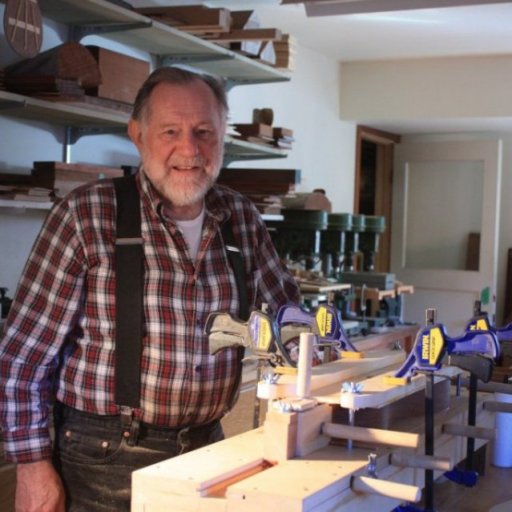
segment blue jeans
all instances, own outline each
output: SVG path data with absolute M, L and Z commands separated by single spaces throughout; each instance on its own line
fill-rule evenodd
M 101 416 L 88 414 L 56 403 L 55 410 L 55 427 L 54 464 L 63 481 L 66 492 L 66 510 L 70 512 L 118 512 L 130 510 L 131 485 L 131 475 L 132 471 L 161 461 L 220 440 L 224 438 L 222 428 L 218 420 L 203 426 L 187 428 L 160 428 L 141 424 L 135 444 L 131 447 L 123 435 L 120 416 Z

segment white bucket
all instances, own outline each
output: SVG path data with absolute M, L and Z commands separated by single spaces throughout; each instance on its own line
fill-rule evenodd
M 493 457 L 493 465 L 499 467 L 507 468 L 512 466 L 512 413 L 499 412 L 495 414 L 495 419 L 496 437 L 494 442 Z M 512 403 L 512 395 L 503 393 L 495 393 L 495 397 L 496 401 L 508 403 Z

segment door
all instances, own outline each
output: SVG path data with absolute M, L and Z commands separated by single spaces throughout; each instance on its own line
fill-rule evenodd
M 381 272 L 389 272 L 390 264 L 390 245 L 392 226 L 391 220 L 393 157 L 394 145 L 400 142 L 400 135 L 361 125 L 357 127 L 356 144 L 356 162 L 354 208 L 355 214 L 384 216 L 386 228 L 384 232 L 379 235 L 379 249 L 375 258 L 375 270 Z
M 496 288 L 499 197 L 498 193 L 501 173 L 501 140 L 473 140 L 467 141 L 417 142 L 396 145 L 392 217 L 391 270 L 399 281 L 414 286 L 414 293 L 404 298 L 404 320 L 425 324 L 425 309 L 434 307 L 437 311 L 437 321 L 445 324 L 450 336 L 461 335 L 467 321 L 471 318 L 475 300 L 483 299 L 483 309 L 494 315 L 495 311 L 494 299 Z

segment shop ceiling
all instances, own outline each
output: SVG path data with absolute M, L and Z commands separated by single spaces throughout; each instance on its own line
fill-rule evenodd
M 256 9 L 263 24 L 280 28 L 283 32 L 293 34 L 302 46 L 310 48 L 341 62 L 369 60 L 449 57 L 453 56 L 502 55 L 512 54 L 512 1 L 466 0 L 312 0 L 320 6 L 344 4 L 353 10 L 359 5 L 362 12 L 349 14 L 333 14 L 325 16 L 308 16 L 305 3 L 283 3 L 290 0 L 182 0 L 178 3 L 196 4 L 201 3 L 213 7 L 225 7 L 231 9 Z M 447 131 L 465 129 L 460 120 L 444 120 L 442 127 L 435 122 L 428 126 L 411 123 L 401 128 L 403 132 L 432 130 L 437 128 Z M 484 130 L 512 130 L 512 119 L 480 119 L 478 128 Z M 170 0 L 134 0 L 138 4 L 168 4 Z M 469 123 L 475 129 L 475 120 L 470 119 Z M 402 9 L 407 3 L 408 9 Z

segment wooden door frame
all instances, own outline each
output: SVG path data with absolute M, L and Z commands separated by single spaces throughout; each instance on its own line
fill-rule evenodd
M 356 135 L 356 146 L 354 200 L 354 213 L 359 213 L 360 204 L 359 193 L 361 178 L 361 154 L 363 141 L 369 141 L 377 144 L 376 181 L 375 208 L 375 215 L 384 216 L 386 221 L 386 229 L 379 239 L 379 251 L 376 258 L 376 268 L 381 271 L 390 271 L 390 255 L 392 200 L 393 168 L 394 145 L 400 143 L 402 136 L 363 125 L 358 125 Z

